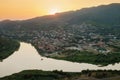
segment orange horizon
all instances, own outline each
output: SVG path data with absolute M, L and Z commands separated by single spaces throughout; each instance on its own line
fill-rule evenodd
M 0 3 L 0 20 L 10 19 L 13 20 L 20 20 L 32 18 L 39 16 L 41 16 L 53 14 L 63 12 L 77 10 L 79 10 L 83 8 L 97 6 L 101 5 L 105 5 L 113 3 L 120 3 L 120 0 L 106 0 L 108 1 L 102 0 L 83 0 L 85 1 L 81 0 L 1 0 Z

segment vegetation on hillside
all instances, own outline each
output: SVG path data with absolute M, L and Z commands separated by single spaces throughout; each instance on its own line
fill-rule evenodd
M 111 53 L 105 54 L 95 54 L 90 52 L 84 51 L 85 52 L 81 51 L 83 52 L 76 50 L 66 50 L 62 52 L 58 55 L 56 56 L 51 56 L 52 58 L 61 59 L 62 59 L 75 62 L 86 63 L 94 64 L 98 65 L 105 66 L 109 64 L 113 64 L 118 63 L 120 62 L 120 52 Z
M 13 52 L 18 50 L 20 45 L 21 44 L 17 41 L 5 38 L 1 38 L 0 36 L 0 59 L 1 61 L 11 55 Z
M 10 76 L 5 76 L 7 77 L 0 78 L 0 80 L 99 80 L 97 79 L 102 80 L 119 80 L 120 78 L 120 71 L 114 70 L 115 71 L 109 70 L 95 70 L 97 71 L 93 70 L 85 70 L 81 72 L 71 72 L 67 73 L 69 72 L 65 72 L 54 70 L 56 71 L 49 71 L 33 70 L 26 70 L 19 73 L 16 73 Z

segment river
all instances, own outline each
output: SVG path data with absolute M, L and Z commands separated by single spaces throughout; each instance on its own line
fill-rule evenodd
M 0 77 L 2 77 L 7 76 L 12 74 L 17 73 L 24 70 L 31 70 L 31 69 L 33 70 L 34 69 L 47 71 L 58 70 L 62 70 L 66 72 L 82 72 L 80 71 L 88 69 L 91 70 L 95 70 L 99 69 L 104 70 L 104 69 L 109 70 L 107 69 L 116 70 L 120 70 L 120 62 L 118 65 L 117 63 L 114 65 L 110 65 L 102 67 L 98 67 L 100 66 L 84 63 L 77 63 L 68 61 L 60 60 L 53 59 L 40 56 L 37 51 L 32 45 L 27 43 L 22 42 L 21 41 L 19 50 L 13 53 L 12 55 L 5 59 L 1 62 L 0 63 Z

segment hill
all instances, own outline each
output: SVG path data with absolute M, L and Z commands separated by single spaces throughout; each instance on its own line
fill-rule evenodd
M 0 37 L 0 61 L 1 61 L 11 55 L 14 51 L 18 50 L 20 45 L 19 42 L 13 40 Z
M 84 8 L 80 10 L 65 12 L 61 13 L 57 13 L 54 15 L 50 15 L 39 17 L 34 18 L 26 20 L 19 21 L 15 21 L 5 20 L 1 22 L 0 23 L 0 27 L 7 27 L 5 26 L 10 27 L 10 26 L 14 27 L 18 27 L 18 25 L 22 27 L 28 28 L 27 27 L 29 28 L 27 29 L 31 28 L 31 25 L 33 29 L 36 29 L 36 27 L 49 26 L 56 26 L 65 25 L 65 24 L 67 25 L 80 24 L 84 22 L 88 22 L 88 23 L 90 22 L 102 24 L 115 25 L 120 25 L 120 14 L 119 16 L 120 10 L 120 3 L 112 3 L 114 4 L 104 5 L 103 5 L 95 7 L 88 8 Z

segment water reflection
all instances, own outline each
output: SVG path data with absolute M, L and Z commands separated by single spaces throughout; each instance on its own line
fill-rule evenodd
M 48 71 L 49 70 L 62 70 L 68 72 L 79 72 L 83 70 L 89 69 L 92 70 L 101 69 L 105 69 L 120 70 L 120 64 L 110 65 L 102 67 L 99 67 L 95 65 L 84 63 L 75 63 L 67 61 L 62 60 L 58 60 L 49 58 L 41 57 L 33 46 L 31 46 L 31 44 L 21 42 L 20 45 L 21 43 L 20 49 L 14 53 L 6 59 L 3 60 L 3 62 L 0 62 L 0 77 L 7 76 L 7 75 L 11 75 L 11 74 L 19 72 L 23 70 L 36 69 Z

